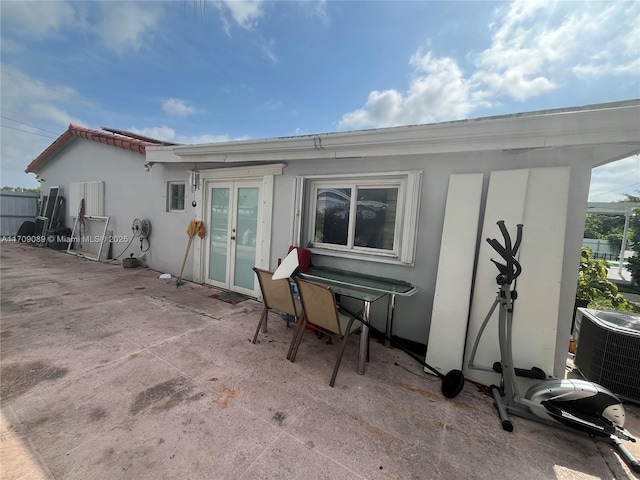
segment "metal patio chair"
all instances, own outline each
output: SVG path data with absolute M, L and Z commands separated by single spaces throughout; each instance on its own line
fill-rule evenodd
M 358 320 L 341 312 L 338 308 L 334 294 L 330 287 L 295 278 L 303 309 L 303 315 L 294 334 L 287 357 L 290 361 L 294 363 L 307 324 L 312 324 L 326 332 L 340 336 L 342 340 L 339 352 L 329 384 L 333 387 L 348 340 L 351 334 L 360 330 L 362 325 Z
M 289 279 L 272 280 L 273 272 L 257 268 L 252 268 L 257 276 L 262 294 L 263 300 L 263 309 L 255 333 L 252 343 L 256 343 L 259 332 L 262 328 L 263 333 L 267 331 L 267 319 L 269 311 L 276 311 L 287 315 L 287 328 L 289 325 L 289 316 L 293 316 L 297 322 L 302 314 L 302 306 L 300 300 L 293 296 Z

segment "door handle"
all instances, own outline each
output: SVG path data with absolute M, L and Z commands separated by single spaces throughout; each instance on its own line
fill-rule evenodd
M 235 236 L 231 236 L 230 238 L 231 240 L 235 240 L 237 238 Z

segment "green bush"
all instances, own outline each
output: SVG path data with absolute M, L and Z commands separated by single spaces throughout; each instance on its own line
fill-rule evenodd
M 619 253 L 622 247 L 623 235 L 621 232 L 615 232 L 607 235 L 606 237 L 611 252 L 615 255 Z
M 613 307 L 618 308 L 626 303 L 624 297 L 618 293 L 618 287 L 607 279 L 607 262 L 601 259 L 595 259 L 591 249 L 587 247 L 583 247 L 581 257 L 576 296 L 578 298 L 589 300 L 590 304 L 596 301 L 609 301 Z
M 633 257 L 629 258 L 628 263 L 627 270 L 631 272 L 632 277 L 633 281 L 636 285 L 640 286 L 640 255 L 637 251 Z

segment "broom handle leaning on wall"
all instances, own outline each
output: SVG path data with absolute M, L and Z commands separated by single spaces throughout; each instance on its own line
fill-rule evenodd
M 186 265 L 187 258 L 189 253 L 193 238 L 193 236 L 190 236 L 189 239 L 187 248 L 184 258 L 179 277 L 179 280 L 183 279 L 182 278 L 183 273 L 185 265 Z

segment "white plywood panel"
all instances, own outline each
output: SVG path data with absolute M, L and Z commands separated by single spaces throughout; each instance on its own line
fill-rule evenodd
M 540 367 L 548 373 L 553 371 L 565 237 L 570 169 L 566 167 L 532 169 L 527 172 L 527 183 L 518 199 L 524 198 L 522 214 L 519 221 L 515 207 L 504 202 L 499 206 L 487 203 L 482 238 L 497 238 L 502 244 L 502 237 L 496 225 L 497 220 L 504 219 L 507 227 L 514 239 L 517 223 L 524 223 L 523 237 L 518 256 L 523 270 L 515 285 L 518 293 L 513 315 L 513 344 L 514 366 L 522 368 Z M 465 362 L 465 376 L 486 385 L 499 382 L 499 374 L 467 369 L 468 357 L 479 327 L 495 298 L 498 287 L 494 279 L 498 272 L 489 259 L 498 256 L 484 240 L 479 255 L 475 287 L 468 332 Z M 489 366 L 500 358 L 497 334 L 497 309 L 487 327 L 476 356 L 476 364 Z M 522 392 L 532 382 L 518 377 L 519 388 Z M 518 176 L 521 183 L 521 171 L 514 171 Z M 489 194 L 493 193 L 490 183 Z
M 517 283 L 518 298 L 515 304 L 513 319 L 513 328 L 514 362 L 515 366 L 524 368 L 539 367 L 549 374 L 553 372 L 556 342 L 565 239 L 570 173 L 569 167 L 531 169 L 525 207 L 523 237 L 519 259 L 523 269 Z
M 461 369 L 464 356 L 464 346 L 469 312 L 471 285 L 472 281 L 482 192 L 483 174 L 456 174 L 450 176 L 446 204 L 444 221 L 430 329 L 426 357 L 426 362 L 442 373 L 446 373 L 453 369 Z
M 499 256 L 484 239 L 491 238 L 503 239 L 496 222 L 503 219 L 511 235 L 515 238 L 516 225 L 523 222 L 527 189 L 529 178 L 529 169 L 491 172 L 482 230 L 482 235 L 478 255 L 473 297 L 470 312 L 463 372 L 466 377 L 484 384 L 499 382 L 499 375 L 467 368 L 471 348 L 481 325 L 495 300 L 499 288 L 495 279 L 499 271 L 490 260 Z M 498 309 L 497 308 L 487 326 L 475 358 L 475 364 L 490 366 L 500 359 L 497 332 Z

